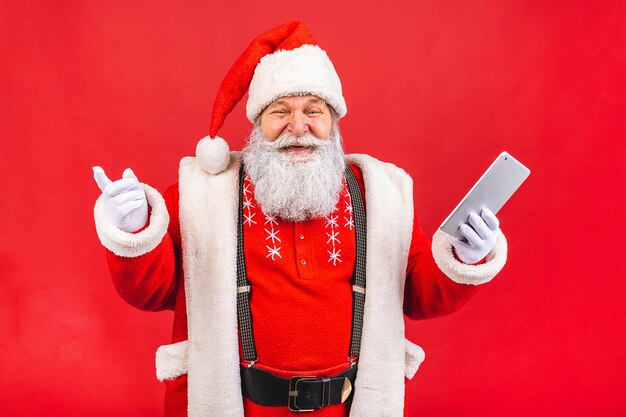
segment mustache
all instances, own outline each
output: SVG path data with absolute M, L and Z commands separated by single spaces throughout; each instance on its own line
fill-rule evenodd
M 295 136 L 291 134 L 284 134 L 280 136 L 274 141 L 266 143 L 268 146 L 276 150 L 282 149 L 295 146 L 299 146 L 317 148 L 322 146 L 329 141 L 325 140 L 319 139 L 312 134 L 307 134 L 303 136 Z

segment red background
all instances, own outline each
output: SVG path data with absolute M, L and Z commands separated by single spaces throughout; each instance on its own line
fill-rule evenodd
M 0 416 L 161 416 L 163 387 L 154 377 L 153 357 L 156 347 L 169 341 L 172 313 L 143 313 L 125 304 L 114 291 L 93 223 L 92 208 L 98 193 L 90 168 L 100 163 L 116 179 L 130 165 L 142 180 L 162 190 L 176 180 L 179 158 L 194 153 L 196 141 L 207 133 L 212 101 L 223 75 L 252 38 L 263 31 L 293 18 L 304 20 L 334 63 L 342 79 L 349 110 L 342 124 L 347 151 L 368 153 L 405 168 L 415 179 L 418 212 L 427 234 L 431 234 L 487 166 L 504 149 L 531 167 L 533 174 L 499 215 L 510 244 L 509 260 L 502 273 L 458 313 L 444 318 L 407 324 L 410 337 L 425 348 L 428 358 L 410 385 L 411 416 L 626 416 L 626 326 L 624 249 L 626 48 L 626 9 L 623 2 L 581 1 L 385 1 L 371 8 L 360 1 L 330 2 L 193 2 L 177 5 L 159 1 L 6 1 L 0 1 L 0 193 Z M 220 132 L 238 150 L 250 127 L 240 104 Z

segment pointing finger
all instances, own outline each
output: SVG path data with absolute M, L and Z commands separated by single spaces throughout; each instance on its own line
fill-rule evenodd
M 123 173 L 122 178 L 133 178 L 137 180 L 137 178 L 131 168 L 126 168 Z
M 112 182 L 106 175 L 103 169 L 99 166 L 96 166 L 92 167 L 94 175 L 94 178 L 99 188 L 103 193 L 105 189 Z

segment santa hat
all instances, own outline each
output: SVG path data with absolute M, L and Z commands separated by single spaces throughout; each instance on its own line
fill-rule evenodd
M 196 148 L 196 155 L 202 169 L 212 174 L 216 174 L 224 170 L 229 164 L 230 156 L 228 144 L 217 135 L 227 116 L 245 94 L 249 92 L 246 108 L 247 118 L 253 123 L 263 110 L 267 106 L 279 97 L 306 94 L 312 94 L 325 100 L 340 118 L 346 114 L 347 110 L 340 81 L 332 63 L 324 50 L 319 47 L 308 30 L 302 22 L 294 21 L 279 26 L 258 36 L 241 55 L 228 72 L 219 89 L 214 103 L 210 127 L 208 136 L 200 140 Z

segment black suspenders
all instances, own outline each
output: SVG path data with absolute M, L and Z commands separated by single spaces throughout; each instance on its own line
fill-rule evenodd
M 364 205 L 360 187 L 351 168 L 346 164 L 345 176 L 351 198 L 355 228 L 356 242 L 356 258 L 352 282 L 353 306 L 351 340 L 348 355 L 349 362 L 354 363 L 359 354 L 361 342 L 363 321 L 366 281 L 366 219 Z M 246 272 L 243 242 L 243 189 L 245 169 L 242 162 L 239 174 L 239 196 L 237 242 L 237 311 L 239 331 L 244 360 L 251 366 L 258 360 L 253 334 L 252 322 L 250 306 L 250 284 Z
M 253 335 L 250 305 L 250 292 L 251 288 L 250 283 L 247 277 L 243 245 L 244 241 L 243 236 L 243 194 L 245 174 L 245 168 L 242 160 L 239 172 L 239 195 L 238 214 L 237 237 L 237 313 L 239 333 L 244 359 L 251 367 L 258 359 Z
M 347 182 L 351 198 L 355 226 L 356 244 L 356 255 L 355 264 L 352 282 L 353 286 L 353 303 L 352 326 L 349 360 L 353 363 L 359 355 L 361 343 L 366 287 L 366 216 L 365 209 L 360 187 L 352 170 L 347 164 L 346 166 L 345 177 Z

